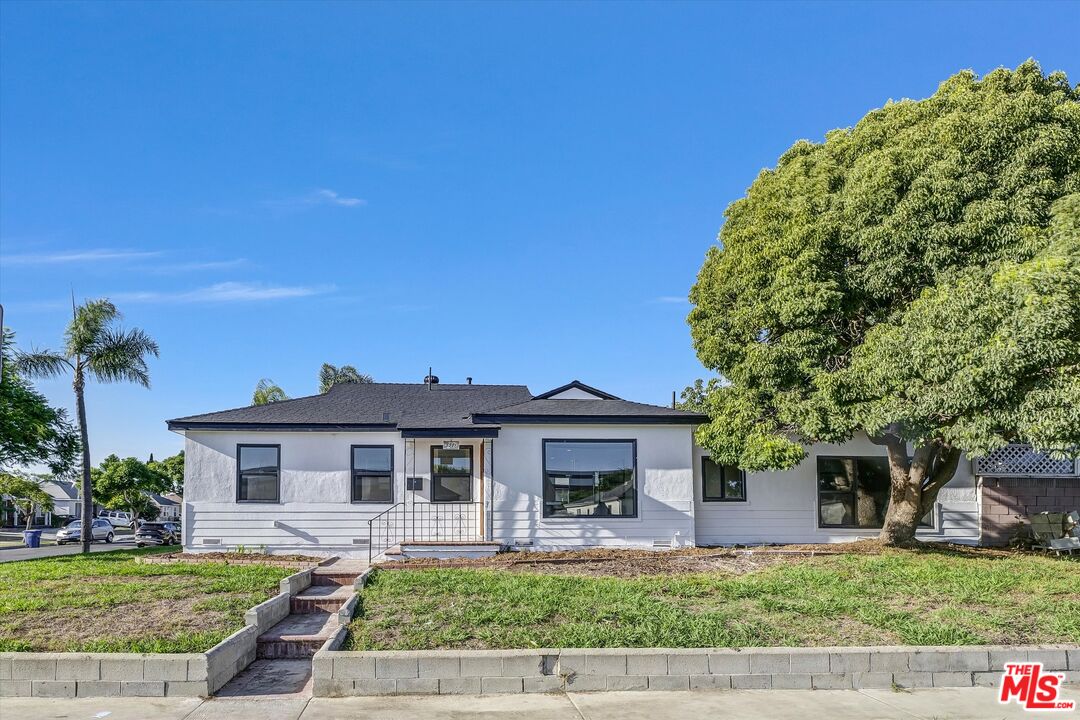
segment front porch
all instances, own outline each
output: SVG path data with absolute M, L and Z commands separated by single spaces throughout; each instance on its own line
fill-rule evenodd
M 468 437 L 437 439 L 433 430 L 419 436 L 405 430 L 404 481 L 400 501 L 368 520 L 368 556 L 370 562 L 382 556 L 397 558 L 422 557 L 486 557 L 498 551 L 502 545 L 490 542 L 485 513 L 490 501 L 493 438 Z

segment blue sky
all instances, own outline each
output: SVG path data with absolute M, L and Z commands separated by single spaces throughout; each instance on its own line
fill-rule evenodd
M 731 202 L 792 143 L 850 124 L 891 98 L 926 97 L 954 71 L 1014 66 L 1031 57 L 1080 81 L 1080 4 L 465 4 L 9 3 L 0 6 L 0 300 L 21 347 L 59 345 L 72 289 L 78 298 L 107 296 L 161 344 L 150 391 L 130 386 L 94 386 L 88 393 L 92 453 L 161 457 L 183 446 L 163 423 L 169 417 L 245 405 L 259 377 L 273 378 L 292 396 L 312 394 L 321 362 L 349 363 L 383 381 L 420 382 L 431 364 L 444 382 L 525 383 L 536 393 L 577 378 L 629 399 L 662 404 L 703 372 L 689 343 L 686 294 Z M 38 383 L 52 401 L 71 408 L 70 384 L 59 380 Z

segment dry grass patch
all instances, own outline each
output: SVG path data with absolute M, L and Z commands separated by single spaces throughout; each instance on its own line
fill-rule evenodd
M 293 572 L 290 568 L 214 563 L 173 563 L 161 565 L 137 562 L 137 558 L 161 552 L 160 548 L 69 556 L 0 564 L 0 651 L 167 652 L 203 652 L 243 626 L 244 611 L 276 594 L 279 580 Z

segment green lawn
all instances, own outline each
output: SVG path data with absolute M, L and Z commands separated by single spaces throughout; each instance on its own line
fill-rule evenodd
M 1005 643 L 1080 642 L 1080 565 L 1070 561 L 1031 555 L 991 556 L 943 551 L 888 551 L 880 555 L 841 555 L 802 559 L 769 566 L 746 574 L 671 574 L 630 579 L 518 573 L 494 569 L 383 570 L 363 593 L 362 608 L 350 627 L 348 649 L 510 648 L 539 647 L 703 647 L 865 645 L 935 645 Z
M 295 571 L 286 568 L 216 563 L 141 564 L 134 561 L 137 556 L 172 550 L 168 548 L 149 549 L 76 555 L 0 564 L 0 651 L 171 652 L 203 652 L 242 626 L 245 610 L 277 593 L 278 581 Z

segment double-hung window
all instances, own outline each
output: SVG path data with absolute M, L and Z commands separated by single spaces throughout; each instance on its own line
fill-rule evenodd
M 351 447 L 351 502 L 393 503 L 393 446 L 355 445 Z
M 637 516 L 636 473 L 636 440 L 543 440 L 543 518 L 570 517 L 597 517 L 628 518 Z
M 432 467 L 431 500 L 435 502 L 472 502 L 472 447 L 468 446 L 452 449 L 432 446 Z
M 708 502 L 746 502 L 746 483 L 745 474 L 738 467 L 731 465 L 720 465 L 716 463 L 709 457 L 702 457 L 702 500 Z
M 280 498 L 280 445 L 266 445 L 238 444 L 237 449 L 237 502 L 260 502 L 277 503 Z

